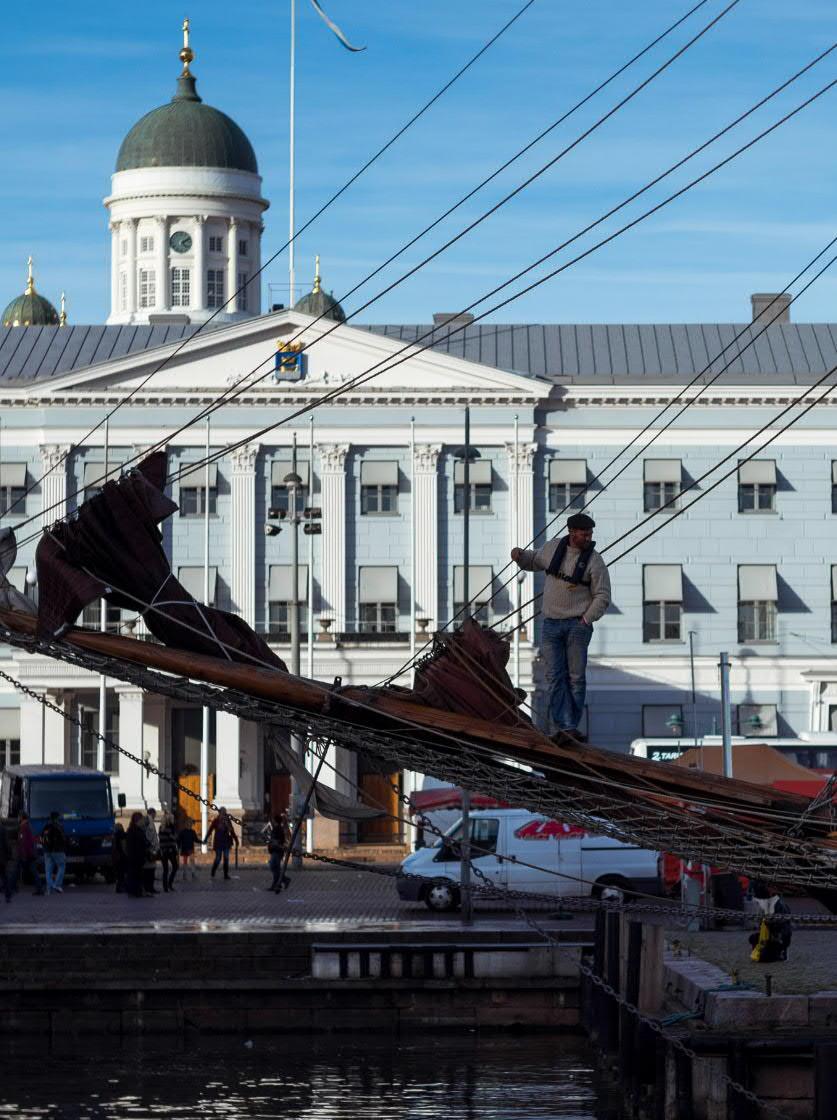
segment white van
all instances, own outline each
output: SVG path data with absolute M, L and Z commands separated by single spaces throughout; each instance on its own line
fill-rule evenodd
M 470 838 L 472 847 L 472 863 L 492 885 L 546 895 L 609 897 L 619 901 L 632 891 L 659 894 L 658 854 L 524 810 L 516 809 L 487 809 L 470 813 Z M 460 862 L 458 848 L 462 818 L 435 845 L 412 852 L 400 865 L 405 875 L 397 880 L 398 893 L 402 900 L 423 901 L 432 911 L 454 910 L 459 904 Z M 472 883 L 485 881 L 472 873 Z

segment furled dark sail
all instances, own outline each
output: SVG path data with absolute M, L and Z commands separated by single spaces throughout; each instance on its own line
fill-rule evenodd
M 57 523 L 44 533 L 36 553 L 39 593 L 38 636 L 55 637 L 64 633 L 88 604 L 102 597 L 117 607 L 142 614 L 150 632 L 166 645 L 253 665 L 287 671 L 284 663 L 244 621 L 232 614 L 198 603 L 175 578 L 163 546 L 158 524 L 179 508 L 165 494 L 166 455 L 157 451 L 117 481 L 108 481 L 99 494 L 82 504 L 74 520 Z

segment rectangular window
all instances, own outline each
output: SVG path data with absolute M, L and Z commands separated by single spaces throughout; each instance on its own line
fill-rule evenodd
M 0 771 L 9 766 L 20 764 L 20 709 L 2 708 L 0 712 Z
M 140 238 L 140 253 L 151 253 L 154 249 L 154 236 L 144 236 Z
M 139 304 L 140 308 L 150 308 L 155 305 L 156 297 L 155 273 L 153 270 L 141 269 L 139 272 Z
M 173 307 L 188 307 L 190 304 L 190 270 L 187 268 L 171 268 L 171 303 Z
M 663 509 L 674 511 L 678 508 L 682 481 L 682 468 L 681 461 L 677 459 L 646 459 L 643 464 L 644 480 L 644 512 L 653 512 Z
M 10 514 L 16 517 L 25 515 L 26 482 L 27 468 L 25 463 L 15 462 L 1 462 L 0 467 L 0 517 Z
M 81 624 L 89 629 L 99 630 L 101 623 L 101 603 L 99 599 L 85 607 L 82 614 Z M 119 633 L 121 626 L 121 609 L 109 603 L 106 606 L 106 631 L 112 633 Z
M 647 738 L 677 738 L 683 735 L 684 731 L 683 705 L 675 704 L 667 705 L 643 705 L 642 716 L 643 736 Z
M 223 238 L 220 236 L 209 236 L 208 240 L 209 252 L 223 253 Z
M 99 713 L 98 706 L 79 703 L 77 713 L 82 727 L 76 729 L 76 756 L 78 765 L 93 769 L 97 769 L 99 745 L 100 741 L 98 737 L 99 723 Z M 116 775 L 119 771 L 119 754 L 116 748 L 119 740 L 119 712 L 118 705 L 108 703 L 106 711 L 106 720 L 104 754 L 104 767 L 106 773 Z
M 398 626 L 398 569 L 394 566 L 364 566 L 359 569 L 358 592 L 358 628 L 360 632 L 371 633 L 396 633 Z
M 247 256 L 248 252 L 248 241 L 245 239 L 240 239 L 238 243 L 238 247 L 239 255 L 243 256 Z
M 370 461 L 361 462 L 361 515 L 395 515 L 398 511 L 398 494 L 399 470 L 397 461 Z
M 776 641 L 778 596 L 776 567 L 772 565 L 740 565 L 738 569 L 738 640 L 743 643 Z
M 759 738 L 778 737 L 778 727 L 777 706 L 770 704 L 737 704 L 736 711 L 737 734 L 743 737 Z
M 565 510 L 581 508 L 585 504 L 586 484 L 549 483 L 549 512 L 558 513 Z
M 493 567 L 486 565 L 469 565 L 467 594 L 468 610 L 471 616 L 483 625 L 488 625 L 490 618 L 490 612 L 493 584 Z M 453 571 L 454 613 L 457 617 L 457 623 L 460 624 L 465 613 L 466 591 L 464 584 L 464 565 L 455 565 Z
M 277 511 L 286 513 L 290 512 L 290 489 L 285 483 L 285 478 L 294 471 L 291 459 L 273 460 L 271 467 L 271 508 Z M 309 465 L 307 461 L 301 462 L 297 461 L 296 473 L 302 480 L 302 485 L 297 485 L 297 513 L 301 513 L 309 503 L 310 483 L 310 476 Z
M 682 577 L 681 565 L 651 564 L 643 567 L 643 642 L 681 641 L 682 637 L 682 604 L 683 600 Z
M 247 311 L 248 289 L 247 283 L 248 277 L 246 273 L 239 273 L 238 276 L 236 303 L 237 310 L 242 311 Z
M 20 765 L 20 738 L 6 738 L 0 737 L 0 771 L 4 770 L 6 767 Z
M 490 461 L 484 460 L 476 460 L 469 465 L 469 487 L 470 493 L 469 512 L 484 513 L 491 513 L 492 489 L 492 465 Z M 464 464 L 456 461 L 454 471 L 454 513 L 463 513 L 465 508 Z
M 775 460 L 751 460 L 739 464 L 738 477 L 738 500 L 739 512 L 745 514 L 754 514 L 772 512 L 776 511 L 776 487 L 777 481 Z
M 292 614 L 293 580 L 293 566 L 289 564 L 270 565 L 268 591 L 268 627 L 270 635 L 286 639 L 290 633 Z M 308 566 L 301 563 L 298 567 L 297 600 L 298 608 L 298 622 L 300 634 L 307 633 Z
M 224 303 L 224 270 L 220 269 L 209 269 L 207 272 L 207 306 L 211 308 L 223 307 Z
M 213 607 L 217 605 L 218 579 L 218 568 L 210 565 L 207 573 L 202 565 L 186 565 L 178 567 L 176 578 L 183 588 L 196 601 Z M 206 593 L 206 579 L 208 573 L 208 599 Z
M 203 516 L 206 510 L 205 499 L 206 489 L 202 487 L 181 485 L 179 509 L 181 517 L 194 517 Z M 209 514 L 214 517 L 217 513 L 217 488 L 209 488 Z
M 124 270 L 120 272 L 119 283 L 119 289 L 120 311 L 127 311 L 128 305 L 128 278 L 127 274 Z

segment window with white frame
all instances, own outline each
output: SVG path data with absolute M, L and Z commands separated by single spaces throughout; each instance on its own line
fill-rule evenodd
M 83 610 L 81 621 L 83 626 L 97 630 L 101 629 L 101 600 L 97 600 L 87 605 Z M 122 617 L 121 609 L 107 602 L 106 607 L 106 631 L 112 633 L 118 633 L 121 627 Z
M 0 708 L 0 772 L 8 767 L 20 764 L 20 746 L 21 742 L 20 721 L 20 708 Z
M 398 492 L 399 470 L 397 461 L 361 461 L 361 515 L 396 515 L 398 511 Z
M 290 489 L 285 482 L 286 477 L 294 471 L 292 459 L 275 459 L 271 465 L 271 509 L 286 513 L 290 513 Z M 297 513 L 301 513 L 309 503 L 310 483 L 310 467 L 307 461 L 297 461 L 295 473 L 301 478 L 302 483 L 297 486 Z
M 395 633 L 398 628 L 398 568 L 394 566 L 364 566 L 359 569 L 358 592 L 358 628 L 360 632 L 371 633 Z
M 466 603 L 467 605 L 467 614 L 482 625 L 489 623 L 493 581 L 493 567 L 484 565 L 468 565 L 468 576 L 467 599 L 464 583 L 464 565 L 458 565 L 453 568 L 454 613 L 457 625 L 461 625 L 466 615 Z
M 738 639 L 741 643 L 764 642 L 775 642 L 777 633 L 777 610 L 778 596 L 776 567 L 772 565 L 741 565 L 738 569 Z
M 154 236 L 142 236 L 140 239 L 140 253 L 150 253 L 154 251 Z
M 217 567 L 209 566 L 208 571 L 208 584 L 209 592 L 208 601 L 205 592 L 205 583 L 206 577 L 204 565 L 187 565 L 178 567 L 177 572 L 177 580 L 196 602 L 203 603 L 208 606 L 215 606 L 217 599 L 217 586 L 218 580 Z
M 207 305 L 210 309 L 224 306 L 224 269 L 209 269 L 207 272 Z
M 209 252 L 223 253 L 223 237 L 221 236 L 212 235 L 208 237 L 208 246 Z
M 236 299 L 236 306 L 238 311 L 246 311 L 248 299 L 248 273 L 238 273 L 238 279 Z
M 189 307 L 191 302 L 190 291 L 190 269 L 174 267 L 171 270 L 171 303 L 173 307 Z
M 683 708 L 681 704 L 655 704 L 642 706 L 642 720 L 643 738 L 677 738 L 683 735 L 685 727 L 683 713 Z
M 283 565 L 271 565 L 269 571 L 268 600 L 268 628 L 270 635 L 279 638 L 288 637 L 291 631 L 293 592 L 293 566 L 289 564 Z M 307 631 L 308 567 L 301 563 L 298 567 L 297 596 L 298 622 L 300 635 Z
M 577 460 L 553 458 L 549 464 L 549 510 L 553 513 L 559 513 L 570 509 L 579 508 L 584 505 L 587 486 L 587 467 L 586 460 Z
M 683 603 L 682 570 L 680 565 L 644 565 L 643 572 L 643 642 L 650 643 L 673 641 L 680 642 L 682 638 L 682 607 Z
M 191 471 L 181 475 L 179 489 L 179 509 L 181 517 L 194 517 L 203 516 L 206 511 L 207 496 L 206 481 L 206 466 L 202 464 Z M 208 511 L 211 517 L 217 514 L 217 464 L 209 464 Z
M 736 709 L 736 732 L 739 736 L 754 738 L 778 737 L 778 721 L 777 706 L 772 704 L 737 704 Z
M 155 306 L 156 296 L 156 289 L 155 274 L 154 270 L 148 269 L 139 269 L 139 306 L 142 308 L 149 308 Z
M 123 450 L 118 456 L 114 452 L 114 458 L 109 458 L 107 468 L 104 461 L 86 461 L 83 466 L 82 485 L 85 501 L 99 494 L 103 487 L 105 481 L 119 479 L 126 454 Z
M 244 256 L 248 256 L 248 239 L 239 239 L 238 243 L 238 247 L 239 255 Z
M 87 703 L 79 701 L 77 707 L 77 716 L 80 724 L 75 728 L 76 742 L 76 759 L 78 765 L 92 769 L 98 769 L 99 741 L 99 710 L 98 703 Z M 106 719 L 104 751 L 104 767 L 106 773 L 114 775 L 119 773 L 119 753 L 117 749 L 119 738 L 119 703 L 109 700 L 106 709 Z
M 646 459 L 643 464 L 644 478 L 644 512 L 654 512 L 660 510 L 673 511 L 678 508 L 682 482 L 682 465 L 680 459 Z
M 128 301 L 128 279 L 127 272 L 123 270 L 119 275 L 119 293 L 120 311 L 127 311 Z
M 740 513 L 751 514 L 774 512 L 776 508 L 776 491 L 777 487 L 776 464 L 774 460 L 751 460 L 739 464 L 738 473 L 738 504 Z
M 4 461 L 0 463 L 0 516 L 9 515 L 15 517 L 23 516 L 25 512 L 27 467 L 25 463 Z
M 492 501 L 492 465 L 489 460 L 479 459 L 469 463 L 469 488 L 470 494 L 469 513 L 490 513 Z M 454 466 L 454 511 L 457 515 L 465 511 L 465 490 L 464 479 L 465 463 L 457 461 Z

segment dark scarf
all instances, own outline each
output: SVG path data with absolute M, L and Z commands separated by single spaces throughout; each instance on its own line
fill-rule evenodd
M 568 577 L 560 572 L 569 544 L 569 535 L 560 540 L 547 570 L 547 575 L 557 578 L 574 585 L 582 584 L 589 586 L 591 581 L 589 577 L 585 578 L 586 570 L 595 547 L 596 541 L 591 542 L 587 548 L 581 551 L 572 575 Z

